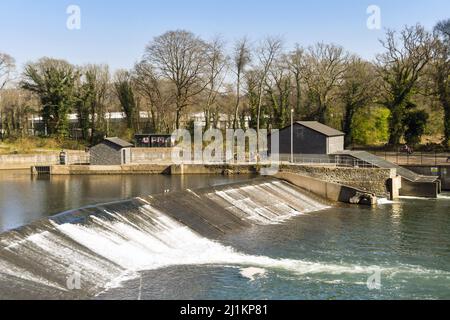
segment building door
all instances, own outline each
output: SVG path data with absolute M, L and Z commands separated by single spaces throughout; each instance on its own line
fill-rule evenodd
M 123 165 L 132 163 L 131 162 L 131 149 L 122 149 L 122 154 L 121 159 L 122 157 L 122 163 Z

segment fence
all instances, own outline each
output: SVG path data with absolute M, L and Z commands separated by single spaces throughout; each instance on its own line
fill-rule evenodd
M 434 166 L 450 164 L 450 153 L 428 152 L 416 152 L 409 154 L 404 152 L 376 151 L 372 151 L 373 154 L 386 160 L 399 165 L 430 165 Z
M 345 167 L 364 168 L 376 168 L 373 164 L 347 156 L 329 156 L 320 157 L 314 156 L 294 155 L 293 159 L 293 163 L 296 164 L 306 165 L 319 166 Z M 280 155 L 280 161 L 287 163 L 292 163 L 291 155 Z

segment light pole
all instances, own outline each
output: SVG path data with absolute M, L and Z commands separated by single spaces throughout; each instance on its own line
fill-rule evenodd
M 294 163 L 294 119 L 293 121 L 294 115 L 294 109 L 291 109 L 291 163 Z

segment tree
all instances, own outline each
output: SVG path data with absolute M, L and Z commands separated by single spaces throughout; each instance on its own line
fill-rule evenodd
M 266 81 L 266 91 L 268 96 L 268 100 L 271 123 L 272 127 L 279 129 L 285 127 L 289 120 L 291 106 L 290 101 L 292 89 L 292 80 L 288 64 L 287 56 L 282 56 L 274 62 Z
M 204 104 L 204 110 L 206 129 L 211 128 L 211 118 L 212 120 L 211 109 L 216 102 L 217 98 L 223 86 L 227 74 L 228 60 L 224 52 L 224 43 L 219 37 L 215 37 L 211 42 L 207 44 L 205 74 L 207 85 L 205 89 L 206 97 Z
M 69 132 L 68 113 L 74 108 L 76 101 L 76 84 L 80 76 L 79 72 L 71 65 L 67 61 L 48 58 L 43 58 L 36 63 L 28 64 L 25 68 L 23 81 L 21 83 L 22 88 L 36 94 L 39 97 L 42 108 L 41 113 L 46 127 L 50 135 L 54 134 L 63 137 L 67 137 Z
M 265 83 L 270 70 L 274 61 L 276 60 L 282 49 L 283 44 L 281 39 L 276 37 L 268 37 L 264 39 L 257 51 L 257 60 L 258 58 L 260 72 L 259 73 L 260 77 L 258 87 L 257 121 L 258 151 L 259 153 L 260 121 L 261 123 L 261 110 L 263 99 L 263 92 Z
M 236 102 L 234 110 L 233 129 L 236 130 L 238 126 L 239 112 L 241 97 L 241 87 L 242 75 L 244 74 L 246 66 L 250 63 L 251 59 L 251 53 L 249 48 L 248 39 L 244 37 L 244 38 L 236 42 L 234 49 L 233 61 L 234 71 L 237 77 L 236 84 Z
M 3 53 L 0 52 L 0 90 L 4 89 L 8 82 L 11 81 L 12 73 L 14 72 L 15 68 L 15 62 L 14 58 L 13 58 L 7 54 Z
M 126 116 L 127 122 L 127 128 L 132 130 L 136 128 L 137 114 L 139 112 L 136 101 L 132 81 L 132 77 L 130 72 L 126 70 L 118 70 L 115 76 L 115 80 L 114 85 L 116 94 L 122 108 Z
M 3 53 L 0 52 L 0 101 L 1 103 L 2 95 L 2 91 L 11 80 L 11 76 L 15 69 L 15 61 L 12 57 L 7 54 Z M 3 109 L 1 105 L 0 108 L 0 126 L 3 130 L 4 125 L 3 124 Z M 3 140 L 3 135 L 1 135 L 1 136 Z
M 110 76 L 109 67 L 106 65 L 86 65 L 84 74 L 89 94 L 88 102 L 90 119 L 91 139 L 91 143 L 94 143 L 97 138 L 103 138 L 106 132 L 106 122 L 105 124 L 106 106 L 107 100 L 110 93 Z
M 439 22 L 435 27 L 434 32 L 437 39 L 435 49 L 435 58 L 432 62 L 432 79 L 434 83 L 434 87 L 436 88 L 436 94 L 444 112 L 444 138 L 443 145 L 449 148 L 450 138 L 450 19 Z
M 314 46 L 309 47 L 304 58 L 303 76 L 308 92 L 309 101 L 311 108 L 311 118 L 322 123 L 328 123 L 328 115 L 332 97 L 335 89 L 339 86 L 348 67 L 348 62 L 350 57 L 343 47 L 332 44 L 319 43 Z
M 411 97 L 415 92 L 415 86 L 419 78 L 423 73 L 424 69 L 431 59 L 434 42 L 431 35 L 420 25 L 410 27 L 406 27 L 399 33 L 389 30 L 386 36 L 386 40 L 381 42 L 387 52 L 377 56 L 377 68 L 379 76 L 383 79 L 383 95 L 381 103 L 391 111 L 390 120 L 390 133 L 389 144 L 394 145 L 398 145 L 405 132 L 403 121 L 406 114 L 406 108 L 410 101 Z
M 10 89 L 4 89 L 4 90 L 1 102 L 2 114 L 3 128 L 6 136 L 13 137 L 21 137 L 25 136 L 30 128 L 28 120 L 29 116 L 34 113 L 32 98 L 30 93 L 19 89 L 12 88 Z
M 169 126 L 166 122 L 166 115 L 170 112 L 174 97 L 171 91 L 170 85 L 164 82 L 161 76 L 157 74 L 152 65 L 145 61 L 143 61 L 135 65 L 134 72 L 134 82 L 139 93 L 146 97 L 149 107 L 149 111 L 151 115 L 152 127 L 156 132 L 160 132 L 169 128 Z
M 298 117 L 302 113 L 301 106 L 301 101 L 302 95 L 301 86 L 302 76 L 304 65 L 304 49 L 297 44 L 294 50 L 287 55 L 287 61 L 290 72 L 292 73 L 295 84 L 295 90 L 296 94 L 295 99 L 295 113 Z
M 421 138 L 425 131 L 425 127 L 429 116 L 425 111 L 421 110 L 414 110 L 408 112 L 403 120 L 403 124 L 406 128 L 405 133 L 405 139 L 407 144 L 413 146 L 419 144 L 421 140 Z
M 342 124 L 343 131 L 346 133 L 345 140 L 345 145 L 350 146 L 353 142 L 353 120 L 356 113 L 373 101 L 376 94 L 375 90 L 377 79 L 373 65 L 370 64 L 357 57 L 353 57 L 343 77 L 341 86 L 340 86 L 338 95 L 342 101 L 344 109 L 344 114 Z
M 145 61 L 151 64 L 156 72 L 160 74 L 175 87 L 175 91 L 174 98 L 176 106 L 176 129 L 180 128 L 181 115 L 183 110 L 190 105 L 190 100 L 202 92 L 207 86 L 204 75 L 205 71 L 207 46 L 205 42 L 190 32 L 181 30 L 167 32 L 162 35 L 157 37 L 147 46 L 145 56 Z

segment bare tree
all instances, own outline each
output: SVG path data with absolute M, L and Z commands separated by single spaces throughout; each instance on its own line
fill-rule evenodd
M 304 59 L 303 68 L 301 68 L 311 101 L 309 102 L 315 105 L 316 111 L 312 113 L 313 118 L 323 123 L 327 123 L 327 116 L 331 98 L 334 90 L 342 81 L 342 77 L 346 71 L 348 64 L 349 55 L 342 47 L 332 44 L 319 43 L 314 46 L 309 47 Z
M 82 75 L 80 87 L 78 91 L 79 98 L 78 107 L 79 118 L 84 138 L 87 139 L 88 135 L 88 127 L 91 131 L 90 142 L 94 144 L 97 134 L 97 130 L 100 131 L 99 136 L 103 137 L 107 130 L 105 121 L 106 109 L 106 102 L 110 88 L 110 78 L 109 67 L 106 65 L 86 65 L 81 70 Z
M 263 92 L 265 83 L 268 75 L 273 63 L 281 52 L 282 51 L 283 43 L 281 39 L 277 37 L 268 37 L 264 39 L 257 51 L 257 58 L 259 62 L 260 74 L 260 80 L 258 88 L 258 94 L 257 117 L 257 130 L 258 140 L 259 142 L 260 130 L 261 114 L 261 110 L 263 99 Z M 259 144 L 258 146 L 258 152 L 259 150 Z
M 204 90 L 208 84 L 204 80 L 204 76 L 206 61 L 205 57 L 207 48 L 206 43 L 189 31 L 181 30 L 167 32 L 162 35 L 157 37 L 146 47 L 145 60 L 153 66 L 155 71 L 159 73 L 174 85 L 175 89 L 176 119 L 176 127 L 180 128 L 181 113 L 190 104 L 190 100 Z
M 236 42 L 234 49 L 233 59 L 234 69 L 237 78 L 236 87 L 236 102 L 234 110 L 233 129 L 237 129 L 239 121 L 238 122 L 239 116 L 239 111 L 241 96 L 241 84 L 242 76 L 245 71 L 246 66 L 250 63 L 251 59 L 251 54 L 248 42 L 248 39 L 244 37 L 244 38 Z
M 153 131 L 154 130 L 158 132 L 168 129 L 168 125 L 166 122 L 166 116 L 169 111 L 172 104 L 174 96 L 171 92 L 171 88 L 165 83 L 161 76 L 156 73 L 152 65 L 147 62 L 143 61 L 135 65 L 134 72 L 134 81 L 139 92 L 147 98 L 149 105 L 149 111 L 151 115 Z
M 6 54 L 0 52 L 0 90 L 4 88 L 9 81 L 11 80 L 12 74 L 15 69 L 15 59 L 10 56 Z
M 2 91 L 10 80 L 11 80 L 11 76 L 15 68 L 15 60 L 10 56 L 6 54 L 0 52 L 0 101 L 1 103 L 2 95 Z M 3 107 L 4 106 L 0 105 L 0 126 L 2 130 L 4 128 L 3 121 Z M 3 136 L 0 131 L 0 135 L 3 139 Z
M 14 88 L 9 89 L 4 89 L 2 100 L 0 102 L 0 106 L 3 110 L 2 114 L 3 128 L 5 135 L 12 137 L 22 137 L 27 134 L 30 128 L 28 119 L 31 114 L 35 113 L 32 94 L 26 91 Z
M 215 37 L 211 42 L 207 44 L 207 48 L 206 57 L 207 61 L 205 69 L 205 73 L 207 85 L 205 92 L 206 92 L 206 97 L 204 105 L 204 111 L 206 123 L 206 129 L 209 129 L 211 124 L 211 108 L 216 102 L 218 96 L 223 86 L 227 74 L 228 60 L 224 52 L 224 43 L 220 37 Z
M 410 103 L 410 99 L 419 78 L 423 73 L 424 69 L 432 58 L 434 43 L 433 37 L 420 25 L 416 25 L 411 27 L 406 27 L 399 33 L 389 30 L 386 35 L 386 40 L 381 42 L 385 49 L 385 53 L 378 55 L 377 60 L 378 72 L 383 81 L 383 96 L 380 102 L 391 111 L 390 122 L 390 135 L 389 144 L 394 145 L 398 145 L 405 132 L 403 122 L 406 112 L 407 107 Z
M 304 49 L 298 45 L 296 45 L 295 49 L 287 55 L 286 59 L 289 69 L 293 76 L 295 84 L 296 96 L 295 95 L 296 100 L 295 104 L 297 117 L 301 112 L 301 87 L 302 75 L 304 64 L 303 66 L 304 53 Z
M 266 80 L 266 91 L 270 105 L 269 112 L 272 127 L 280 129 L 284 127 L 289 120 L 291 101 L 290 101 L 292 89 L 292 80 L 293 78 L 289 66 L 289 60 L 287 56 L 283 55 L 279 59 L 275 60 L 271 69 L 270 70 Z

